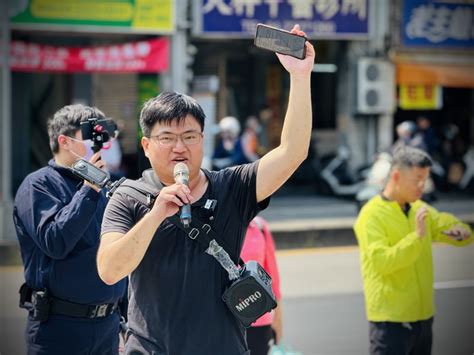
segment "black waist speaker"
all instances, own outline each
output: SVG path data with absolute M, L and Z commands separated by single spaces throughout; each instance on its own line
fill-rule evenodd
M 275 308 L 277 304 L 272 288 L 272 281 L 270 277 L 260 264 L 255 261 L 248 261 L 242 271 L 240 277 L 236 280 L 227 288 L 222 297 L 230 310 L 240 321 L 245 327 L 249 327 L 254 322 L 263 315 Z

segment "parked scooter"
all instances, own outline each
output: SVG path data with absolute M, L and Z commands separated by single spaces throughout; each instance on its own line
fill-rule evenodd
M 342 181 L 338 175 L 338 171 L 348 163 L 350 156 L 350 152 L 349 148 L 345 145 L 340 145 L 337 150 L 337 153 L 321 171 L 320 173 L 320 177 L 329 187 L 331 193 L 337 196 L 353 196 L 359 191 L 361 187 L 363 182 L 361 181 L 352 182 Z
M 363 183 L 361 187 L 357 192 L 355 198 L 358 210 L 360 210 L 364 204 L 368 201 L 373 197 L 378 194 L 382 191 L 384 187 L 390 171 L 391 167 L 392 156 L 387 152 L 380 152 L 377 156 L 374 162 L 367 175 L 366 179 Z
M 460 181 L 458 186 L 463 190 L 467 189 L 467 188 L 472 180 L 474 180 L 474 146 L 471 146 L 466 153 L 463 158 L 464 163 L 465 165 L 465 169 L 462 177 Z

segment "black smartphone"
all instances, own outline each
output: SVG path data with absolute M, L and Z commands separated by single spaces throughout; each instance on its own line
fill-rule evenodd
M 71 167 L 72 172 L 83 179 L 101 188 L 105 186 L 110 179 L 109 173 L 105 171 L 100 169 L 91 163 L 83 159 L 80 159 L 74 163 Z
M 265 49 L 282 54 L 289 55 L 299 59 L 305 59 L 306 49 L 305 44 L 308 38 L 294 34 L 287 31 L 262 24 L 258 24 L 254 41 L 255 45 L 260 48 Z

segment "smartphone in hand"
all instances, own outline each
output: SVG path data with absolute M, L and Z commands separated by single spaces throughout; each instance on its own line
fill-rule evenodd
M 451 230 L 445 230 L 447 231 L 443 231 L 442 233 L 447 236 L 456 240 L 457 241 L 462 241 L 464 239 L 462 235 L 459 232 Z
M 286 55 L 289 55 L 299 59 L 305 59 L 306 49 L 305 44 L 308 38 L 297 35 L 284 30 L 262 24 L 258 24 L 254 41 L 255 46 L 264 49 Z
M 77 160 L 79 161 L 74 162 L 70 168 L 74 174 L 94 185 L 102 188 L 109 182 L 110 178 L 109 173 L 97 167 L 88 161 L 82 159 Z

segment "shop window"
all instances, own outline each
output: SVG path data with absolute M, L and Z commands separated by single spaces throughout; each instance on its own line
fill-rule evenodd
M 336 129 L 336 119 L 335 115 L 336 109 L 336 73 L 312 73 L 312 93 L 313 116 L 313 129 Z

